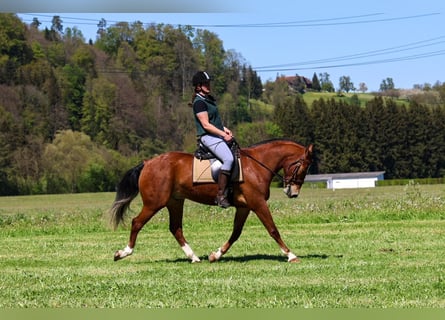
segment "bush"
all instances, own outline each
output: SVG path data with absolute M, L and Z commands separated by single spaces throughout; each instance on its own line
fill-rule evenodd
M 420 179 L 396 179 L 384 180 L 380 180 L 376 182 L 376 186 L 389 186 L 404 185 L 408 185 L 413 183 L 416 184 L 426 185 L 427 184 L 431 185 L 436 184 L 444 184 L 445 182 L 445 178 L 424 178 Z

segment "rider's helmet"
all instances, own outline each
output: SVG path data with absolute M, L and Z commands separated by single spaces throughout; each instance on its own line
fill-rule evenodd
M 193 77 L 192 79 L 192 83 L 194 87 L 204 84 L 209 84 L 211 79 L 207 72 L 203 71 L 198 71 Z

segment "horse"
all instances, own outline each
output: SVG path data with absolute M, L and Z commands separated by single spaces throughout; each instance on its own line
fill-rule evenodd
M 137 237 L 139 232 L 150 219 L 162 208 L 167 207 L 169 215 L 169 230 L 175 238 L 189 260 L 193 263 L 201 261 L 186 240 L 183 233 L 183 206 L 186 199 L 202 204 L 215 205 L 215 196 L 217 192 L 217 183 L 195 184 L 192 180 L 192 163 L 194 159 L 194 154 L 177 151 L 171 151 L 147 160 L 127 171 L 117 186 L 115 199 L 110 210 L 110 217 L 115 229 L 124 221 L 124 216 L 132 200 L 140 193 L 143 205 L 139 214 L 132 219 L 129 241 L 124 249 L 116 251 L 114 255 L 114 261 L 120 260 L 132 254 L 135 247 Z M 298 197 L 307 172 L 312 162 L 313 145 L 303 146 L 289 139 L 270 139 L 239 150 L 239 156 L 242 164 L 243 182 L 233 183 L 232 206 L 236 207 L 232 233 L 229 239 L 219 248 L 208 256 L 209 262 L 216 262 L 225 254 L 240 236 L 250 211 L 254 212 L 281 250 L 287 257 L 288 262 L 300 262 L 299 258 L 289 249 L 282 239 L 272 217 L 267 201 L 270 195 L 270 185 L 275 175 L 283 180 L 284 192 L 290 198 Z M 283 169 L 283 177 L 278 173 Z

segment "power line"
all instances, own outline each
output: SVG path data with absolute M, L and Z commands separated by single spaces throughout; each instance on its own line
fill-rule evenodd
M 255 67 L 254 68 L 258 73 L 265 72 L 291 71 L 315 69 L 322 69 L 368 65 L 386 63 L 428 58 L 445 54 L 445 50 L 440 50 L 390 58 L 384 58 L 359 62 L 332 64 L 327 63 L 338 62 L 349 60 L 354 60 L 373 57 L 398 53 L 432 46 L 444 43 L 445 36 L 438 37 L 393 47 L 330 58 L 314 60 L 283 64 Z M 251 23 L 241 24 L 197 24 L 189 26 L 196 28 L 271 28 L 310 27 L 375 23 L 415 19 L 438 15 L 441 13 L 430 13 L 406 16 L 375 19 L 368 19 L 372 17 L 384 15 L 384 13 L 370 13 L 370 14 L 307 20 L 280 22 Z M 58 15 L 62 20 L 62 24 L 75 25 L 97 25 L 101 20 L 86 18 L 77 18 Z M 24 13 L 20 15 L 48 18 L 52 18 L 57 15 L 47 15 L 28 13 Z M 103 18 L 107 24 L 112 23 L 126 22 L 124 21 L 112 21 Z M 103 70 L 103 72 L 120 73 L 120 70 Z M 146 25 L 151 25 L 155 22 L 142 24 Z M 173 26 L 182 26 L 180 25 L 169 24 Z M 50 23 L 53 21 L 45 21 L 44 22 Z M 68 22 L 65 20 L 75 20 Z
M 301 25 L 303 26 L 308 25 L 330 21 L 346 20 L 374 16 L 378 15 L 382 15 L 385 13 L 373 13 L 371 14 L 361 15 L 341 17 L 320 19 L 315 19 L 298 21 L 282 22 L 253 23 L 245 24 L 218 24 L 208 25 L 204 24 L 198 25 L 193 26 L 200 27 L 220 27 L 227 28 L 238 27 L 236 28 L 243 27 L 287 27 Z
M 381 15 L 385 13 L 374 13 L 363 15 L 317 19 L 296 21 L 280 22 L 251 23 L 243 24 L 191 24 L 190 27 L 201 28 L 279 28 L 302 27 L 334 26 L 337 25 L 347 25 L 362 24 L 384 22 L 396 21 L 422 18 L 431 16 L 440 15 L 440 13 L 430 13 L 407 16 L 376 19 L 361 19 Z M 62 23 L 71 24 L 96 25 L 98 23 L 83 22 L 67 22 L 63 19 L 78 21 L 92 21 L 99 22 L 98 20 L 89 18 L 78 18 L 63 16 L 58 16 L 62 19 Z M 21 15 L 37 17 L 42 17 L 51 18 L 55 16 L 29 13 L 22 13 Z M 125 21 L 114 21 L 104 19 L 108 23 L 131 22 Z M 154 22 L 142 23 L 145 25 L 150 25 Z M 182 26 L 179 24 L 170 24 L 174 26 Z M 359 19 L 360 20 L 355 21 L 351 19 Z M 52 21 L 42 21 L 48 23 Z
M 377 64 L 385 63 L 396 62 L 426 58 L 443 55 L 445 55 L 445 50 L 439 50 L 437 51 L 429 52 L 407 56 L 403 56 L 394 58 L 375 60 L 354 63 L 331 65 L 318 65 L 310 67 L 283 68 L 260 70 L 257 71 L 256 68 L 252 68 L 259 73 L 263 72 L 284 71 L 312 70 L 313 69 L 326 69 L 344 67 L 359 66 Z
M 285 28 L 292 27 L 312 27 L 325 26 L 346 25 L 361 24 L 381 22 L 385 22 L 403 20 L 414 19 L 437 15 L 441 13 L 429 13 L 427 14 L 422 14 L 409 16 L 397 17 L 382 19 L 362 20 L 356 21 L 334 22 L 320 22 L 316 23 L 312 22 L 300 22 L 296 21 L 292 22 L 274 23 L 250 24 L 223 24 L 225 25 L 218 24 L 212 25 L 208 24 L 196 25 L 192 25 L 195 27 L 218 28 L 220 27 L 225 28 L 261 28 L 268 27 L 266 28 L 278 27 Z M 327 19 L 324 21 L 330 20 L 334 20 L 332 19 Z
M 421 48 L 433 46 L 438 44 L 445 43 L 445 40 L 440 39 L 445 39 L 445 35 L 429 39 L 415 42 L 398 46 L 383 49 L 368 51 L 366 52 L 348 55 L 331 58 L 322 59 L 306 61 L 292 63 L 272 65 L 266 66 L 255 67 L 256 70 L 269 71 L 274 71 L 278 68 L 282 68 L 286 67 L 307 65 L 328 63 L 329 62 L 341 61 L 345 60 L 358 59 L 376 56 L 402 52 Z M 440 40 L 442 41 L 435 41 Z

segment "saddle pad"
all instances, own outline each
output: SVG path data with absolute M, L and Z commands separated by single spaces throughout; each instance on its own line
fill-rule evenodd
M 211 162 L 210 160 L 200 160 L 195 157 L 194 156 L 193 163 L 193 183 L 216 183 L 212 175 Z M 237 182 L 242 182 L 243 180 L 241 161 L 239 158 L 238 161 L 240 174 L 239 175 L 239 179 L 237 179 Z

